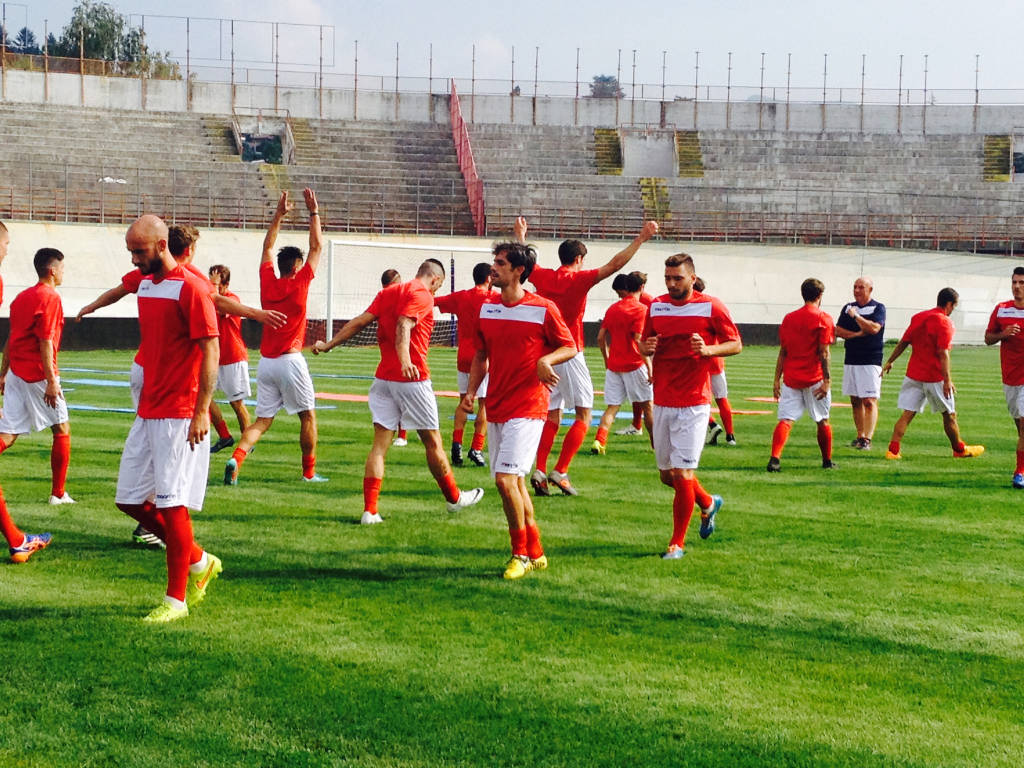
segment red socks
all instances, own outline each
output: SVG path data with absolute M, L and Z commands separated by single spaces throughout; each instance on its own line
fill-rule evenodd
M 51 453 L 52 487 L 51 494 L 59 498 L 65 495 L 65 487 L 70 457 L 70 434 L 54 434 Z
M 484 446 L 486 437 L 485 433 L 479 432 L 474 432 L 473 438 L 471 446 L 471 450 L 478 451 L 482 451 Z
M 543 549 L 540 538 L 540 532 L 538 526 L 535 524 L 526 526 L 526 547 L 528 556 L 532 559 L 536 559 L 544 555 Z
M 407 439 L 407 430 L 405 429 L 400 429 L 398 433 L 398 437 L 401 439 Z
M 588 430 L 588 424 L 579 420 L 575 420 L 566 435 L 554 470 L 560 473 L 567 473 L 574 458 L 582 445 Z
M 230 432 L 228 427 L 224 418 L 215 419 L 212 409 L 209 412 L 212 423 L 219 437 L 223 439 L 230 437 Z
M 316 457 L 315 452 L 314 454 L 304 455 L 302 457 L 302 467 L 303 477 L 307 479 L 312 479 L 315 473 Z
M 632 403 L 633 420 L 632 423 L 633 428 L 638 430 L 641 429 L 643 422 L 643 410 L 640 403 Z
M 685 547 L 685 536 L 694 510 L 695 498 L 695 480 L 680 477 L 674 479 L 673 485 L 675 492 L 673 503 L 673 532 L 669 546 Z
M 240 467 L 249 454 L 246 451 L 240 447 L 238 447 L 232 452 L 232 457 L 236 462 L 239 468 Z
M 9 547 L 17 547 L 24 544 L 25 538 L 24 534 L 17 528 L 9 514 L 2 491 L 0 489 L 0 530 L 8 543 Z
M 719 410 L 719 413 L 726 435 L 730 435 L 734 434 L 733 425 L 733 413 L 728 398 L 715 399 Z
M 696 477 L 694 477 L 692 483 L 693 481 L 695 500 L 697 504 L 701 509 L 705 509 L 711 506 L 713 502 L 712 498 L 700 484 Z
M 378 514 L 378 503 L 382 482 L 382 478 L 363 477 L 364 510 L 374 514 Z
M 456 502 L 459 498 L 460 492 L 452 471 L 451 470 L 437 482 L 446 500 L 450 503 Z
M 515 556 L 528 556 L 528 534 L 526 528 L 518 529 L 514 529 L 510 527 L 509 531 L 510 535 L 512 554 Z
M 452 435 L 452 442 L 461 444 L 463 442 L 464 430 L 462 429 L 454 429 Z
M 832 432 L 830 424 L 823 422 L 817 425 L 817 440 L 821 453 L 822 459 L 826 461 L 831 460 L 832 450 Z
M 546 420 L 543 427 L 541 438 L 538 448 L 536 463 L 537 469 L 546 474 L 548 458 L 560 425 L 559 423 Z
M 772 440 L 771 457 L 779 459 L 792 427 L 792 423 L 787 421 L 779 421 L 773 433 Z
M 900 441 L 893 440 L 889 443 L 888 447 L 888 451 L 897 456 L 900 452 Z
M 1016 465 L 1015 474 L 1020 473 L 1024 473 L 1024 451 L 1017 450 L 1016 453 Z
M 183 505 L 163 509 L 166 531 L 166 555 L 168 578 L 167 596 L 181 601 L 185 601 L 191 554 L 194 544 L 191 520 L 187 509 Z
M 609 432 L 607 428 L 599 427 L 596 434 L 596 441 L 602 445 L 606 445 Z

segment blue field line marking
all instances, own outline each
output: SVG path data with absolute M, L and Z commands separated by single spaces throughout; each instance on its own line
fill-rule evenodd
M 130 386 L 129 382 L 125 381 L 98 379 L 72 379 L 62 378 L 61 383 L 81 385 L 87 385 L 103 387 L 112 387 L 127 388 Z

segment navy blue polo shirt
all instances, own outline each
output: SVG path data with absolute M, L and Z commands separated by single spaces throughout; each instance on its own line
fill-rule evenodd
M 865 306 L 861 307 L 855 302 L 850 302 L 843 306 L 836 323 L 838 327 L 855 332 L 861 329 L 855 320 L 848 315 L 847 311 L 850 306 L 856 307 L 859 314 L 867 320 L 880 324 L 883 328 L 876 334 L 845 340 L 845 365 L 881 365 L 883 357 L 885 315 L 886 311 L 883 304 L 872 299 Z

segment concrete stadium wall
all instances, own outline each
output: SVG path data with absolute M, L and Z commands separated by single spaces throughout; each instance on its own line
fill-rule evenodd
M 1024 123 L 1024 105 L 867 105 L 836 103 L 820 104 L 743 101 L 732 103 L 679 100 L 668 102 L 517 95 L 461 95 L 464 115 L 469 122 L 530 125 L 611 126 L 633 123 L 664 124 L 681 129 L 891 133 L 922 134 L 1009 133 Z M 113 110 L 190 111 L 212 114 L 231 114 L 233 110 L 284 109 L 294 117 L 383 121 L 401 120 L 448 123 L 447 95 L 364 89 L 359 90 L 323 89 L 319 89 L 283 87 L 277 91 L 270 85 L 193 82 L 190 95 L 184 81 L 139 80 L 134 78 L 73 75 L 9 70 L 4 77 L 2 100 L 13 102 L 59 104 Z
M 874 278 L 876 298 L 888 306 L 887 338 L 900 336 L 913 313 L 934 306 L 937 291 L 948 285 L 958 290 L 962 301 L 952 317 L 958 329 L 956 343 L 982 344 L 985 324 L 994 304 L 1010 297 L 1010 274 L 1017 261 L 958 253 L 802 246 L 657 242 L 644 245 L 629 266 L 649 274 L 648 290 L 655 295 L 663 292 L 661 276 L 665 256 L 682 251 L 690 253 L 711 294 L 723 298 L 737 322 L 756 328 L 775 328 L 785 313 L 800 306 L 799 284 L 807 277 L 816 277 L 826 284 L 823 307 L 833 315 L 851 298 L 853 280 L 863 273 Z M 30 258 L 42 246 L 57 247 L 66 255 L 65 285 L 60 289 L 70 324 L 80 308 L 120 281 L 121 276 L 132 268 L 124 243 L 124 226 L 7 222 L 11 236 L 10 252 L 2 266 L 5 300 L 0 316 L 6 317 L 11 299 L 36 281 Z M 259 305 L 258 264 L 264 235 L 263 231 L 202 229 L 195 263 L 205 270 L 214 263 L 224 263 L 232 269 L 231 287 L 246 304 Z M 387 267 L 399 268 L 406 280 L 426 255 L 423 251 L 410 253 L 403 259 L 390 250 L 384 264 L 379 253 L 353 258 L 350 251 L 335 262 L 334 318 L 348 318 L 364 310 L 378 289 L 380 272 Z M 488 247 L 490 242 L 475 238 L 351 235 L 339 232 L 333 239 L 455 247 Z M 615 299 L 608 280 L 592 291 L 585 320 L 595 324 Z M 326 311 L 326 255 L 310 293 L 309 317 L 322 319 Z M 611 258 L 625 243 L 595 241 L 588 244 L 587 266 L 598 266 Z M 456 267 L 456 289 L 470 286 L 472 264 L 487 259 L 485 254 L 459 255 Z M 97 313 L 98 318 L 131 318 L 137 316 L 134 295 Z M 541 265 L 557 267 L 557 241 L 537 241 Z M 277 243 L 307 248 L 309 238 L 301 232 L 284 232 Z M 112 339 L 109 327 L 101 338 Z

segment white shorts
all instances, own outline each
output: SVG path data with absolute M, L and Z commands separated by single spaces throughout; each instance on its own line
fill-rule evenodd
M 463 396 L 468 390 L 470 373 L 458 372 L 457 376 L 458 382 L 458 392 Z M 476 399 L 486 399 L 487 389 L 490 375 L 486 373 L 476 393 Z
M 632 371 L 623 373 L 605 370 L 604 397 L 607 406 L 619 406 L 626 402 L 645 402 L 653 400 L 653 389 L 648 377 L 648 371 L 644 364 Z
M 1004 385 L 1004 393 L 1009 413 L 1011 417 L 1015 421 L 1024 417 L 1024 385 Z
M 876 399 L 880 397 L 881 385 L 881 366 L 871 365 L 845 365 L 842 388 L 842 395 L 860 398 Z
M 144 379 L 144 368 L 136 362 L 133 361 L 130 369 L 130 377 L 129 381 L 131 394 L 133 405 L 137 410 L 141 396 Z
M 27 382 L 9 370 L 6 380 L 2 411 L 0 419 L 0 433 L 16 435 L 39 431 L 69 421 L 66 401 L 63 397 L 57 400 L 56 408 L 47 405 L 44 400 L 47 383 L 45 379 L 37 382 Z
M 549 410 L 558 410 L 578 407 L 585 408 L 593 408 L 594 394 L 592 379 L 583 352 L 579 352 L 574 357 L 565 362 L 554 366 L 554 370 L 559 377 L 559 383 L 552 389 L 550 397 Z
M 653 441 L 656 460 L 659 470 L 680 469 L 694 469 L 698 467 L 700 458 L 705 442 L 710 410 L 710 404 L 679 408 L 653 405 Z
M 436 399 L 430 380 L 397 382 L 375 378 L 370 388 L 368 402 L 373 422 L 389 430 L 395 431 L 400 428 L 410 430 L 439 430 L 439 419 Z
M 502 423 L 488 422 L 488 450 L 491 476 L 494 477 L 498 472 L 524 477 L 530 470 L 534 462 L 541 437 L 545 419 L 514 418 Z
M 930 405 L 933 413 L 955 413 L 955 403 L 952 394 L 948 398 L 943 394 L 943 382 L 922 382 L 905 376 L 901 387 L 897 402 L 898 408 L 905 411 L 924 412 L 926 404 Z
M 779 420 L 798 421 L 806 410 L 816 424 L 829 418 L 831 403 L 831 391 L 822 399 L 817 399 L 814 394 L 821 382 L 819 382 L 807 388 L 795 389 L 782 384 L 778 403 L 777 416 Z
M 283 406 L 290 415 L 305 411 L 313 411 L 315 402 L 313 385 L 305 358 L 298 351 L 273 358 L 261 358 L 258 365 L 257 384 L 257 403 L 254 414 L 261 418 L 272 418 Z
M 244 360 L 234 363 L 220 366 L 218 371 L 217 386 L 225 395 L 231 403 L 251 396 L 251 387 L 248 361 Z
M 137 416 L 127 437 L 119 468 L 115 501 L 124 504 L 141 504 L 148 500 L 153 500 L 157 508 L 184 506 L 193 510 L 202 510 L 208 476 L 210 440 L 208 435 L 193 451 L 187 441 L 190 419 L 144 419 Z
M 714 374 L 710 376 L 710 381 L 713 398 L 719 399 L 728 397 L 728 386 L 725 372 L 718 374 Z

